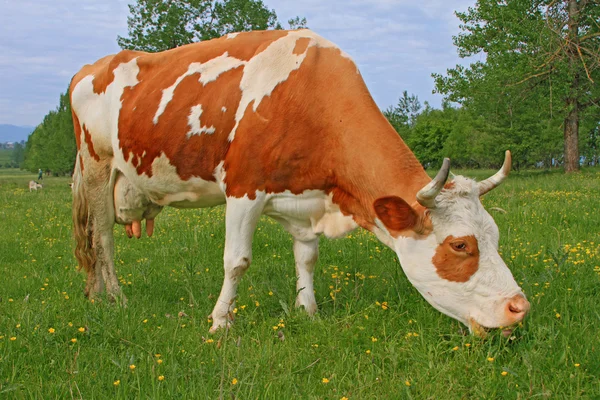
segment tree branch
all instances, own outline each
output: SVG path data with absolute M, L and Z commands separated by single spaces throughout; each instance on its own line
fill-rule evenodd
M 548 70 L 540 73 L 531 75 L 515 83 L 509 84 L 506 86 L 516 86 L 525 82 L 531 79 L 545 75 L 546 75 L 552 72 L 552 68 Z
M 591 77 L 584 59 L 580 49 L 580 46 L 577 46 L 577 51 L 579 55 L 585 70 L 586 74 L 588 78 L 591 83 L 594 83 L 594 81 Z

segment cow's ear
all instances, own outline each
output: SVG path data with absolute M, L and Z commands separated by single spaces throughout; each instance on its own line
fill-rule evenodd
M 390 196 L 377 199 L 374 203 L 374 209 L 377 216 L 390 231 L 402 231 L 415 228 L 419 221 L 419 217 L 417 213 L 406 201 L 399 197 L 395 196 Z

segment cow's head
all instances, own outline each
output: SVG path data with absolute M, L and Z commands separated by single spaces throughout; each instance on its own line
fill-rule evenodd
M 484 335 L 484 328 L 509 327 L 521 321 L 529 311 L 529 303 L 498 252 L 499 231 L 493 219 L 481 204 L 480 197 L 501 183 L 510 172 L 511 156 L 507 150 L 504 163 L 499 172 L 481 183 L 458 175 L 446 185 L 450 164 L 447 158 L 435 179 L 417 193 L 417 204 L 410 205 L 400 197 L 387 197 L 378 199 L 374 205 L 375 211 L 382 224 L 381 228 L 388 233 L 386 242 L 395 249 L 403 269 L 411 282 L 431 305 L 440 311 L 464 323 L 476 334 Z

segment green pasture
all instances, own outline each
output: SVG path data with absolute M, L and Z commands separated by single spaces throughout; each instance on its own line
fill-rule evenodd
M 590 169 L 566 177 L 559 171 L 514 172 L 505 184 L 484 197 L 484 202 L 501 231 L 501 253 L 533 305 L 530 315 L 509 339 L 496 332 L 484 340 L 472 337 L 462 325 L 430 307 L 405 278 L 395 255 L 368 232 L 359 230 L 340 240 L 322 239 L 315 283 L 319 311 L 313 319 L 294 308 L 295 284 L 291 237 L 273 221 L 263 218 L 255 235 L 253 263 L 240 286 L 235 323 L 231 329 L 210 336 L 208 318 L 222 284 L 222 254 L 224 239 L 224 207 L 198 210 L 165 209 L 157 219 L 154 238 L 128 239 L 122 226 L 116 226 L 116 266 L 129 306 L 123 307 L 105 300 L 90 302 L 83 296 L 84 278 L 72 254 L 69 178 L 43 177 L 44 189 L 30 193 L 27 184 L 36 175 L 0 168 L 0 399 L 19 399 L 185 399 L 449 399 L 600 398 L 600 169 Z M 493 171 L 466 171 L 466 175 L 485 177 Z

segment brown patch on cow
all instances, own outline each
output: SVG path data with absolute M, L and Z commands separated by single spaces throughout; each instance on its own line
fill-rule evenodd
M 306 190 L 315 189 L 333 194 L 333 202 L 339 205 L 343 215 L 352 215 L 358 224 L 368 229 L 373 226 L 376 215 L 373 206 L 376 199 L 392 195 L 400 197 L 410 204 L 416 201 L 416 192 L 431 181 L 414 155 L 382 115 L 380 110 L 371 97 L 354 63 L 349 59 L 341 56 L 339 49 L 313 46 L 307 49 L 305 58 L 300 68 L 291 72 L 287 80 L 279 84 L 268 97 L 263 98 L 256 111 L 252 110 L 253 104 L 249 104 L 225 159 L 227 196 L 254 198 L 255 191 L 278 193 L 288 190 L 292 193 L 299 194 Z
M 474 273 L 478 270 L 479 264 L 479 252 L 477 239 L 472 235 L 455 238 L 451 234 L 437 247 L 436 252 L 432 260 L 438 275 L 442 278 L 454 282 L 467 282 Z
M 100 159 L 99 155 L 96 153 L 91 137 L 90 133 L 86 127 L 87 126 L 83 125 L 83 130 L 85 141 L 86 142 L 89 154 L 97 161 L 101 160 Z
M 455 184 L 452 180 L 451 182 L 447 182 L 444 186 L 444 189 L 449 190 L 453 189 L 455 186 Z
M 413 208 L 400 197 L 391 196 L 389 197 L 384 197 L 376 200 L 373 206 L 376 214 L 392 234 L 392 236 L 397 236 L 397 233 L 405 230 L 414 228 L 417 224 L 419 217 Z
M 81 172 L 83 173 L 84 171 L 84 166 L 83 159 L 80 153 L 79 155 L 79 159 Z
M 310 38 L 301 38 L 296 41 L 296 43 L 293 52 L 294 55 L 300 55 L 304 53 L 308 47 L 309 44 L 311 40 Z

